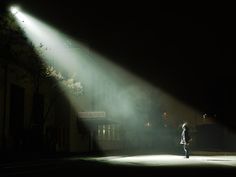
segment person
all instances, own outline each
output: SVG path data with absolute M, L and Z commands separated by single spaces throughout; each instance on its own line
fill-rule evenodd
M 190 156 L 189 151 L 190 151 L 189 146 L 191 140 L 192 140 L 189 134 L 189 130 L 187 122 L 185 122 L 184 124 L 183 122 L 182 128 L 181 139 L 180 144 L 184 145 L 183 146 L 184 151 L 185 153 L 185 157 L 188 158 L 189 158 L 189 154 Z

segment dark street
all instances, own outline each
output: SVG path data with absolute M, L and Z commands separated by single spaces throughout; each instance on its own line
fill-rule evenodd
M 236 159 L 236 155 L 213 155 L 213 154 L 204 156 L 194 155 L 189 159 L 185 159 L 181 156 L 173 155 L 152 155 L 129 155 L 121 156 L 123 155 L 100 157 L 74 157 L 58 158 L 35 160 L 17 162 L 1 163 L 0 166 L 1 176 L 29 176 L 33 177 L 44 176 L 157 176 L 161 175 L 174 176 L 191 176 L 208 175 L 231 176 L 235 176 Z

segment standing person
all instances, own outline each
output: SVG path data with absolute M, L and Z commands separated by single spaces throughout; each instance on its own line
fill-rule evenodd
M 184 145 L 183 146 L 184 151 L 185 153 L 185 157 L 188 158 L 189 158 L 189 144 L 191 140 L 191 138 L 189 134 L 189 130 L 187 122 L 183 123 L 182 127 L 181 140 L 180 144 Z

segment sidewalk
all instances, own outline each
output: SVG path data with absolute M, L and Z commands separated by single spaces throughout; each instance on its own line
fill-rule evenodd
M 79 153 L 61 152 L 53 152 L 49 153 L 29 152 L 0 152 L 0 163 L 16 162 L 25 161 L 33 161 L 49 159 L 60 159 L 69 157 L 80 156 L 80 157 L 87 156 L 94 156 L 93 154 L 89 153 Z
M 170 153 L 164 152 L 158 152 L 152 151 L 154 152 L 145 153 L 141 151 L 132 152 L 128 151 L 124 152 L 116 151 L 112 152 L 111 150 L 111 152 L 97 153 L 76 153 L 62 152 L 46 153 L 28 152 L 24 152 L 18 153 L 10 152 L 6 153 L 0 152 L 0 163 L 14 162 L 27 161 L 31 161 L 49 159 L 58 159 L 74 157 L 97 157 L 112 156 L 116 155 L 127 156 L 148 155 L 160 155 L 165 154 L 180 155 L 179 153 L 175 152 L 168 152 Z M 196 156 L 228 156 L 226 155 L 236 156 L 236 152 L 231 152 L 215 151 L 193 150 L 192 152 L 191 150 L 191 155 Z

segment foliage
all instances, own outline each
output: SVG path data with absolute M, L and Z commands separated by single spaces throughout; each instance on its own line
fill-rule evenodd
M 43 44 L 39 44 L 37 48 L 25 37 L 24 33 L 17 24 L 15 20 L 13 15 L 7 13 L 0 16 L 0 47 L 1 51 L 0 55 L 1 63 L 9 64 L 12 63 L 24 69 L 29 72 L 32 79 L 32 83 L 34 84 L 35 91 L 38 92 L 41 83 L 48 79 L 53 78 L 71 90 L 73 94 L 79 95 L 83 93 L 83 88 L 81 82 L 77 81 L 72 77 L 70 78 L 65 76 L 60 72 L 56 70 L 56 68 L 47 64 L 41 59 L 39 54 L 44 52 L 48 48 L 45 48 Z
M 63 86 L 64 86 L 70 89 L 74 94 L 79 95 L 83 93 L 83 88 L 81 82 L 76 81 L 74 78 L 67 78 L 63 77 L 63 75 L 52 66 L 46 66 L 46 71 L 45 73 L 46 77 L 51 77 L 55 78 L 55 79 L 63 84 Z

